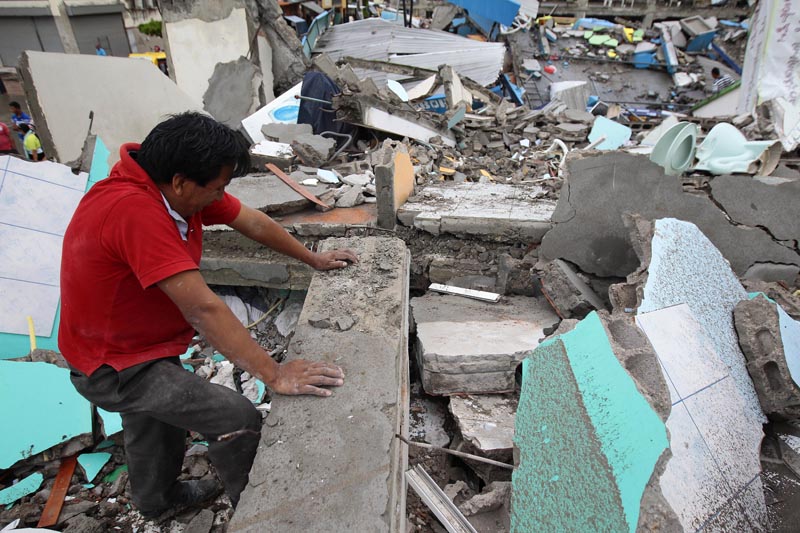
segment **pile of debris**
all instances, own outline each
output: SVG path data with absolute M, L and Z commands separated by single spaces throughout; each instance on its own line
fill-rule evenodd
M 797 121 L 788 92 L 759 106 L 738 82 L 708 98 L 714 66 L 733 76 L 758 76 L 764 67 L 741 50 L 747 28 L 770 18 L 763 2 L 748 23 L 697 17 L 661 21 L 651 28 L 628 21 L 540 16 L 514 2 L 497 2 L 494 15 L 505 28 L 500 38 L 493 23 L 480 38 L 462 36 L 468 26 L 484 27 L 479 1 L 438 8 L 432 24 L 455 32 L 406 28 L 378 18 L 331 26 L 334 15 L 316 19 L 317 31 L 302 43 L 286 28 L 276 1 L 261 0 L 193 13 L 168 5 L 165 20 L 175 62 L 187 51 L 181 36 L 199 21 L 208 28 L 209 54 L 196 68 L 174 64 L 177 86 L 161 75 L 114 60 L 26 52 L 20 70 L 47 152 L 90 172 L 76 176 L 50 162 L 17 174 L 67 189 L 52 228 L 15 209 L 2 222 L 58 234 L 85 189 L 107 175 L 117 144 L 142 137 L 162 114 L 203 107 L 250 139 L 253 168 L 228 189 L 244 203 L 269 214 L 314 250 L 339 236 L 370 259 L 342 273 L 316 276 L 307 267 L 247 244 L 223 228 L 208 228 L 201 271 L 252 335 L 278 361 L 318 350 L 344 358 L 350 386 L 322 408 L 287 400 L 279 409 L 262 383 L 236 368 L 199 337 L 188 348 L 182 363 L 200 377 L 241 392 L 266 415 L 263 445 L 236 515 L 223 497 L 204 510 L 170 517 L 169 531 L 236 531 L 262 527 L 313 529 L 331 501 L 369 507 L 358 526 L 404 530 L 404 516 L 418 531 L 440 531 L 439 522 L 479 531 L 596 530 L 764 530 L 783 527 L 800 492 L 800 302 L 800 227 L 790 214 L 800 200 Z M 129 506 L 118 416 L 103 411 L 16 441 L 0 463 L 0 521 L 32 525 L 42 517 L 66 531 L 122 530 L 157 531 Z M 57 355 L 34 350 L 24 361 L 2 361 L 3 388 L 29 420 L 91 409 L 76 393 Z M 113 123 L 123 102 L 111 96 L 90 103 L 52 83 L 65 69 L 80 74 L 82 93 L 102 79 L 139 79 L 160 108 L 134 113 L 129 125 Z M 57 325 L 58 294 L 52 255 L 43 271 L 24 272 L 23 248 L 5 257 L 23 282 L 53 285 L 33 322 Z M 195 479 L 214 474 L 200 436 L 191 435 L 183 477 Z M 28 324 L 18 320 L 3 345 L 15 359 L 28 352 Z M 255 35 L 256 55 L 244 38 L 224 50 L 213 47 L 214 35 Z M 309 496 L 316 506 L 301 526 L 285 515 Z M 323 450 L 294 444 L 307 433 L 326 436 Z M 48 383 L 47 401 L 33 413 L 35 384 Z M 88 141 L 79 146 L 90 108 L 98 120 Z M 52 330 L 30 333 L 43 346 L 57 348 Z M 371 441 L 358 459 L 350 435 Z M 73 456 L 85 471 L 73 485 L 70 463 Z M 219 87 L 234 78 L 235 105 Z M 280 75 L 267 82 L 269 52 Z M 177 88 L 200 79 L 189 98 Z M 81 102 L 61 116 L 64 98 Z M 305 302 L 302 292 L 310 287 L 319 295 Z M 402 475 L 415 492 L 406 501 Z M 334 463 L 335 473 L 314 470 Z M 565 514 L 564 502 L 581 501 Z

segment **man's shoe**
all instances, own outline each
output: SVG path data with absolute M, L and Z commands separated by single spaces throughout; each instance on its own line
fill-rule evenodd
M 222 487 L 215 479 L 202 479 L 200 480 L 182 481 L 175 484 L 170 492 L 170 505 L 164 508 L 149 510 L 140 510 L 140 514 L 146 519 L 150 520 L 161 519 L 173 514 L 185 508 L 205 503 L 214 499 L 222 492 Z
M 173 494 L 170 498 L 174 506 L 192 506 L 204 503 L 217 497 L 223 491 L 221 486 L 215 479 L 202 479 L 179 482 L 173 487 Z

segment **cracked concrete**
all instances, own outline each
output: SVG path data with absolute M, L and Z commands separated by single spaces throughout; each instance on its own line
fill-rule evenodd
M 621 215 L 628 213 L 651 219 L 670 217 L 695 223 L 731 264 L 736 274 L 744 274 L 754 263 L 768 263 L 800 265 L 800 254 L 776 241 L 762 228 L 734 225 L 709 197 L 684 192 L 679 178 L 665 175 L 663 169 L 644 156 L 616 152 L 569 155 L 566 166 L 567 178 L 552 218 L 553 228 L 543 237 L 540 255 L 547 259 L 565 259 L 579 266 L 583 271 L 604 277 L 613 276 L 624 277 L 637 268 L 638 262 Z
M 411 300 L 412 312 L 417 334 L 416 354 L 424 389 L 428 394 L 443 395 L 462 393 L 495 393 L 515 390 L 515 368 L 544 336 L 543 330 L 556 323 L 558 318 L 543 298 L 507 297 L 497 303 L 480 302 L 457 296 L 429 294 Z
M 233 61 L 218 63 L 208 81 L 208 87 L 203 96 L 204 107 L 214 118 L 232 128 L 238 128 L 242 119 L 250 115 L 257 110 L 260 104 L 259 91 L 263 81 L 260 68 L 243 56 Z
M 541 197 L 546 193 L 540 187 L 503 184 L 465 182 L 456 184 L 441 184 L 429 185 L 407 201 L 397 212 L 397 219 L 405 226 L 414 227 L 435 235 L 447 233 L 458 236 L 473 236 L 492 241 L 504 242 L 523 241 L 538 243 L 550 228 L 550 219 L 556 204 L 551 200 Z
M 781 314 L 775 303 L 766 299 L 762 294 L 755 298 L 741 301 L 734 309 L 734 321 L 740 346 L 747 360 L 747 368 L 755 386 L 762 409 L 770 419 L 779 421 L 800 419 L 800 388 L 795 380 L 800 379 L 800 351 L 798 347 L 800 324 L 789 317 L 785 312 Z
M 394 434 L 408 435 L 408 277 L 409 255 L 404 243 L 396 238 L 372 237 L 325 240 L 321 249 L 350 248 L 358 254 L 360 262 L 345 269 L 314 274 L 287 358 L 331 361 L 344 369 L 345 385 L 334 390 L 330 398 L 276 396 L 262 431 L 262 436 L 250 479 L 227 531 L 234 532 L 378 531 L 405 532 L 405 488 L 403 477 L 407 462 L 407 450 Z M 355 318 L 356 325 L 344 332 L 336 328 L 321 329 L 308 322 L 314 316 Z
M 726 175 L 713 178 L 710 183 L 714 199 L 723 207 L 730 218 L 736 223 L 754 227 L 765 227 L 775 239 L 783 241 L 794 241 L 794 248 L 800 237 L 800 217 L 792 216 L 800 202 L 800 181 L 773 177 L 754 177 L 742 175 Z

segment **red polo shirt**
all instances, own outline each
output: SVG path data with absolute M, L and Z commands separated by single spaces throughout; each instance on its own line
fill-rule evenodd
M 198 269 L 202 251 L 202 225 L 231 223 L 240 213 L 240 202 L 228 194 L 189 219 L 187 240 L 183 240 L 174 220 L 168 212 L 160 191 L 131 155 L 139 149 L 139 144 L 126 144 L 120 148 L 120 160 L 112 169 L 109 177 L 96 184 L 84 197 L 76 210 L 64 236 L 61 272 L 61 319 L 59 333 L 59 348 L 70 365 L 88 375 L 104 364 L 120 370 L 151 360 L 174 356 L 184 352 L 194 333 L 175 304 L 155 284 L 182 271 Z

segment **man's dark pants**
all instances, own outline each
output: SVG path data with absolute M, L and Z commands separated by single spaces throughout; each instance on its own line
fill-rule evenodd
M 235 504 L 246 483 L 260 439 L 261 416 L 249 400 L 231 389 L 208 382 L 183 368 L 178 357 L 147 362 L 118 372 L 109 366 L 103 365 L 89 377 L 73 369 L 71 379 L 78 392 L 98 407 L 121 414 L 133 503 L 142 511 L 159 510 L 170 506 L 169 494 L 181 472 L 187 429 L 201 434 L 209 441 L 209 456 L 228 495 Z M 235 432 L 241 432 L 230 438 L 219 438 Z

